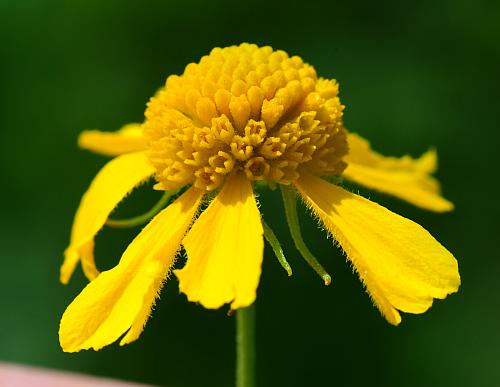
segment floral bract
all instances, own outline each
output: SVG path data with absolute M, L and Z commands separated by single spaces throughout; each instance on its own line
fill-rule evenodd
M 90 348 L 99 349 L 121 338 L 121 345 L 137 339 L 142 331 L 163 283 L 170 273 L 179 249 L 183 246 L 188 257 L 185 267 L 175 271 L 181 291 L 191 300 L 211 309 L 229 303 L 233 310 L 251 305 L 255 299 L 263 260 L 264 228 L 254 194 L 255 181 L 261 181 L 273 188 L 279 185 L 285 199 L 295 190 L 345 252 L 364 284 L 374 303 L 391 324 L 400 324 L 400 312 L 423 313 L 431 306 L 434 298 L 443 298 L 459 289 L 460 280 L 456 259 L 421 226 L 374 203 L 327 181 L 323 177 L 343 177 L 361 185 L 394 195 L 423 208 L 438 211 L 452 210 L 452 204 L 440 196 L 438 182 L 429 175 L 436 170 L 436 152 L 431 150 L 418 159 L 385 157 L 373 151 L 367 141 L 345 130 L 342 120 L 344 106 L 339 102 L 337 81 L 318 78 L 314 68 L 296 56 L 290 57 L 284 52 L 248 44 L 213 50 L 197 64 L 189 64 L 181 76 L 169 76 L 165 86 L 149 101 L 144 124 L 131 124 L 114 133 L 87 130 L 79 138 L 80 147 L 114 157 L 98 174 L 85 194 L 76 215 L 70 241 L 61 270 L 61 281 L 67 284 L 78 262 L 91 281 L 67 309 L 62 318 L 59 335 L 62 348 L 69 352 Z M 116 267 L 99 274 L 93 257 L 94 237 L 107 221 L 112 211 L 131 190 L 152 177 L 157 181 L 155 189 L 182 193 L 152 219 L 127 248 Z M 299 249 L 320 274 L 322 269 L 294 231 L 294 237 Z M 200 203 L 212 197 L 206 209 L 200 213 Z M 287 211 L 287 220 L 294 218 Z

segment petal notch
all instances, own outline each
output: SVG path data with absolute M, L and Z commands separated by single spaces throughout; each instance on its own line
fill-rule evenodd
M 188 257 L 187 263 L 183 269 L 174 271 L 180 282 L 180 290 L 186 294 L 189 301 L 198 302 L 207 308 L 218 308 L 231 301 L 231 308 L 235 309 L 248 306 L 255 300 L 257 288 L 260 276 L 263 253 L 263 229 L 259 213 L 250 183 L 240 171 L 230 177 L 224 185 L 221 191 L 197 220 L 183 241 Z
M 97 350 L 113 342 L 126 332 L 120 343 L 122 345 L 132 342 L 138 338 L 149 316 L 152 306 L 173 263 L 183 237 L 189 227 L 196 212 L 203 193 L 195 188 L 191 188 L 169 206 L 157 215 L 132 242 L 124 253 L 118 265 L 112 269 L 101 273 L 96 279 L 89 283 L 76 299 L 69 305 L 61 320 L 59 335 L 61 347 L 68 353 L 91 348 Z
M 94 237 L 103 226 L 111 212 L 130 191 L 154 174 L 154 169 L 148 162 L 144 152 L 137 152 L 120 156 L 110 161 L 101 169 L 92 182 L 89 188 L 82 198 L 81 202 L 74 219 L 69 247 L 64 251 L 65 258 L 60 273 L 60 279 L 65 285 L 69 280 L 77 264 L 81 258 L 85 274 L 91 281 L 98 273 L 94 263 L 93 249 Z
M 447 250 L 419 225 L 386 209 L 381 206 L 312 175 L 304 175 L 295 184 L 306 203 L 314 212 L 345 251 L 380 311 L 390 323 L 397 325 L 401 320 L 398 310 L 410 313 L 423 313 L 431 306 L 434 298 L 444 298 L 449 294 L 457 291 L 460 284 L 457 262 L 451 253 Z
M 349 153 L 344 159 L 348 165 L 342 174 L 345 178 L 361 185 L 386 193 L 393 195 L 422 208 L 438 212 L 450 211 L 454 207 L 452 203 L 441 196 L 439 184 L 431 175 L 437 168 L 437 154 L 435 150 L 429 150 L 417 159 L 413 159 L 409 156 L 404 156 L 400 158 L 383 156 L 372 150 L 368 141 L 355 134 L 348 134 Z

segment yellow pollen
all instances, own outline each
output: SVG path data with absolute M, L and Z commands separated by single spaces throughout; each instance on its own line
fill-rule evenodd
M 342 121 L 343 107 L 338 97 L 338 85 L 336 81 L 318 78 L 313 67 L 305 63 L 297 56 L 290 57 L 284 51 L 248 44 L 213 49 L 210 54 L 201 58 L 200 62 L 187 65 L 183 74 L 168 77 L 166 84 L 148 103 L 144 132 L 149 142 L 148 157 L 157 170 L 158 189 L 174 189 L 189 183 L 208 191 L 217 189 L 232 171 L 242 170 L 249 180 L 267 180 L 288 185 L 300 176 L 302 170 L 313 174 L 333 176 L 340 174 L 346 165 L 342 160 L 347 153 L 346 133 Z

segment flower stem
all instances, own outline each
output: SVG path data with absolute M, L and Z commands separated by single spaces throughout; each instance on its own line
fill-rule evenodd
M 236 372 L 236 387 L 255 387 L 255 360 L 256 356 L 255 345 L 255 304 L 253 304 L 246 308 L 238 309 L 236 312 L 236 353 L 237 357 Z

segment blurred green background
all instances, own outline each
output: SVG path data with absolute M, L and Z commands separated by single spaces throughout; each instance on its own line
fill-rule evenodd
M 406 315 L 400 327 L 392 327 L 380 317 L 341 253 L 303 212 L 303 230 L 310 246 L 333 276 L 333 285 L 326 288 L 294 250 L 284 223 L 278 192 L 261 195 L 264 216 L 280 237 L 295 273 L 288 279 L 267 247 L 258 300 L 258 386 L 500 386 L 500 336 L 498 226 L 498 176 L 500 84 L 500 5 L 499 1 L 347 2 L 309 0 L 301 3 L 262 1 L 100 1 L 0 0 L 0 140 L 1 202 L 0 360 L 8 361 L 170 386 L 232 386 L 234 375 L 234 322 L 224 310 L 206 311 L 179 295 L 175 278 L 168 283 L 140 340 L 126 347 L 111 346 L 99 352 L 64 354 L 58 346 L 57 332 L 60 315 L 86 283 L 79 269 L 69 287 L 58 283 L 58 271 L 69 236 L 72 219 L 82 194 L 106 159 L 77 149 L 77 134 L 88 127 L 114 131 L 125 123 L 142 121 L 146 101 L 170 74 L 180 74 L 187 63 L 197 60 L 213 48 L 247 41 L 285 50 L 314 65 L 320 75 L 339 80 L 347 128 L 368 137 L 377 150 L 390 155 L 418 154 L 435 144 L 441 157 L 439 174 L 445 196 L 457 204 L 454 213 L 439 215 L 420 210 L 397 200 L 362 189 L 363 194 L 423 225 L 458 258 L 463 282 L 459 293 L 436 303 L 428 313 L 418 316 Z M 101 268 L 112 267 L 137 230 L 104 230 L 97 238 L 97 258 Z M 142 188 L 119 208 L 120 215 L 137 214 L 149 208 L 159 195 Z

